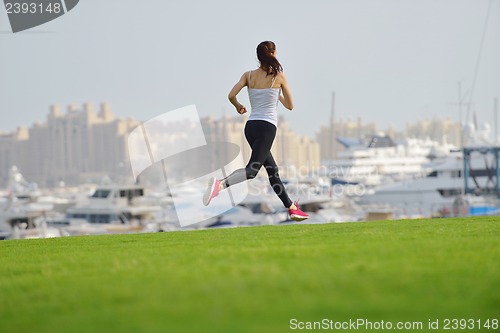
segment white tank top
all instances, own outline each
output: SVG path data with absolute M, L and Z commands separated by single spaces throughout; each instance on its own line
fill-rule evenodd
M 273 80 L 270 88 L 264 88 L 258 89 L 249 87 L 250 83 L 250 71 L 248 74 L 248 84 L 247 86 L 249 98 L 251 106 L 251 112 L 248 120 L 263 120 L 271 123 L 277 127 L 277 106 L 279 99 L 281 88 L 272 88 L 276 80 L 277 75 Z

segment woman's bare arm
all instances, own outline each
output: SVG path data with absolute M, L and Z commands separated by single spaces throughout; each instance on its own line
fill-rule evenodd
M 282 75 L 282 79 L 281 86 L 283 95 L 280 95 L 279 98 L 280 102 L 282 103 L 284 107 L 290 110 L 292 110 L 294 106 L 290 88 L 289 87 L 288 82 L 284 73 L 280 73 L 281 77 Z
M 229 93 L 228 96 L 229 101 L 231 102 L 236 109 L 236 110 L 239 114 L 243 114 L 247 112 L 247 111 L 244 105 L 243 105 L 238 102 L 236 97 L 243 87 L 247 86 L 247 77 L 245 72 L 241 77 L 240 79 L 234 86 Z

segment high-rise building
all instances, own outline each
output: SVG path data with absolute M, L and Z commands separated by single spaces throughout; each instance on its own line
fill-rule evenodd
M 331 126 L 322 126 L 316 134 L 316 139 L 321 149 L 321 160 L 325 162 L 336 158 L 338 152 L 345 148 L 335 139 L 338 137 L 364 141 L 373 135 L 380 134 L 387 135 L 396 142 L 404 141 L 409 138 L 430 139 L 439 142 L 444 142 L 458 146 L 460 146 L 461 138 L 461 131 L 462 127 L 459 123 L 448 118 L 443 119 L 435 116 L 432 120 L 426 119 L 407 124 L 405 130 L 400 131 L 396 131 L 393 125 L 389 124 L 387 130 L 382 133 L 377 127 L 376 123 L 370 123 L 364 124 L 360 118 L 353 120 L 349 119 L 345 120 L 341 118 Z
M 138 122 L 132 119 L 116 119 L 107 103 L 102 103 L 99 113 L 94 112 L 92 105 L 87 102 L 80 111 L 75 105 L 70 105 L 66 113 L 62 113 L 58 105 L 52 105 L 46 121 L 42 123 L 36 123 L 29 129 L 19 128 L 16 133 L 0 136 L 0 151 L 1 179 L 5 182 L 9 168 L 15 164 L 28 180 L 36 182 L 43 186 L 53 186 L 62 181 L 69 184 L 100 181 L 101 177 L 122 174 L 128 169 L 127 160 L 127 136 L 131 129 L 137 126 Z
M 406 126 L 406 133 L 407 137 L 426 138 L 440 142 L 446 142 L 460 147 L 461 145 L 462 126 L 459 122 L 455 121 L 448 117 L 444 119 L 436 117 L 432 119 L 426 119 L 418 121 L 414 123 L 408 123 Z
M 321 126 L 319 130 L 316 134 L 316 139 L 319 144 L 321 150 L 320 153 L 322 161 L 328 161 L 336 158 L 338 152 L 344 149 L 344 148 L 341 144 L 337 142 L 336 138 L 347 138 L 361 140 L 367 136 L 376 135 L 378 131 L 376 123 L 364 124 L 359 116 L 356 120 L 339 118 L 339 120 L 328 126 Z

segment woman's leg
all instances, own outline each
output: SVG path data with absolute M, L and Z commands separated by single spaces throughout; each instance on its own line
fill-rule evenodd
M 272 187 L 274 191 L 282 202 L 286 208 L 290 208 L 293 204 L 287 193 L 285 188 L 279 176 L 278 167 L 271 153 L 270 152 L 267 158 L 264 163 L 264 166 L 268 174 L 269 180 Z
M 268 157 L 276 134 L 276 127 L 271 123 L 264 121 L 248 121 L 245 127 L 245 136 L 252 150 L 251 156 L 249 161 L 245 168 L 243 168 L 236 170 L 227 177 L 221 180 L 221 184 L 223 188 L 226 188 L 249 179 L 255 178 L 264 163 Z
M 284 186 L 280 179 L 277 166 L 271 153 L 271 149 L 276 133 L 276 127 L 272 124 L 265 121 L 258 121 L 248 121 L 245 127 L 245 136 L 252 149 L 250 160 L 245 168 L 238 169 L 228 176 L 220 181 L 220 187 L 214 196 L 210 188 L 206 195 L 207 199 L 204 198 L 205 205 L 208 205 L 211 199 L 219 193 L 219 191 L 232 185 L 242 182 L 246 180 L 255 178 L 262 165 L 265 165 L 269 178 L 272 187 L 275 192 L 289 211 L 290 217 L 295 220 L 304 220 L 309 216 L 301 211 L 296 204 L 291 201 L 287 194 Z

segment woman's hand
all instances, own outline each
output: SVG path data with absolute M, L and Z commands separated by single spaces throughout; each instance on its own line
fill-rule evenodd
M 247 112 L 246 107 L 244 105 L 240 104 L 239 104 L 237 108 L 236 106 L 236 109 L 239 114 L 243 114 Z

